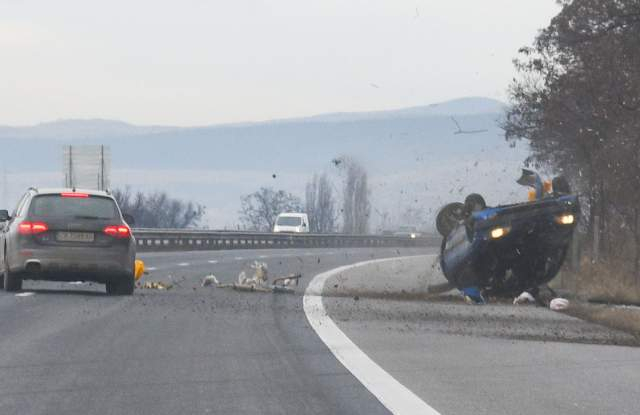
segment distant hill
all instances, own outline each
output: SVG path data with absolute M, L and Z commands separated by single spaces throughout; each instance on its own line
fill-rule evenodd
M 167 126 L 135 126 L 120 121 L 98 120 L 65 120 L 25 127 L 0 127 L 1 163 L 12 179 L 8 198 L 16 198 L 19 190 L 30 184 L 58 185 L 61 180 L 62 144 L 103 144 L 111 146 L 113 173 L 112 182 L 115 187 L 129 185 L 135 188 L 167 190 L 181 197 L 197 200 L 209 206 L 209 225 L 218 227 L 235 225 L 240 196 L 265 185 L 286 189 L 303 196 L 305 182 L 316 172 L 328 172 L 338 183 L 340 179 L 330 160 L 345 153 L 356 157 L 371 172 L 372 196 L 377 211 L 403 217 L 397 210 L 418 206 L 434 210 L 449 199 L 464 197 L 466 190 L 484 191 L 499 203 L 519 195 L 517 187 L 503 185 L 519 174 L 518 168 L 529 151 L 525 145 L 509 148 L 497 123 L 502 116 L 504 104 L 493 99 L 473 97 L 424 106 L 386 111 L 327 114 L 310 117 L 262 122 L 183 128 Z M 477 133 L 460 134 L 460 129 Z
M 141 127 L 119 121 L 99 119 L 88 119 L 84 120 L 76 119 L 68 119 L 42 123 L 34 126 L 20 127 L 0 126 L 0 139 L 46 139 L 69 140 L 122 137 L 142 135 L 176 130 L 176 127 L 147 126 Z
M 392 110 L 368 112 L 351 112 L 323 114 L 307 118 L 309 120 L 332 122 L 369 120 L 377 119 L 379 120 L 390 119 L 401 119 L 421 117 L 472 115 L 487 114 L 495 114 L 505 111 L 505 104 L 497 100 L 481 97 L 468 97 L 435 104 Z

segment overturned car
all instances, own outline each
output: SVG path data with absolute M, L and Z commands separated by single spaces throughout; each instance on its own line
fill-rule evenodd
M 539 286 L 546 284 L 556 276 L 565 258 L 579 214 L 578 197 L 572 194 L 565 179 L 558 177 L 551 182 L 543 182 L 537 173 L 525 169 L 517 183 L 531 187 L 529 202 L 493 207 L 487 207 L 483 197 L 477 194 L 468 195 L 464 203 L 450 203 L 442 208 L 436 219 L 437 228 L 443 239 L 441 248 L 440 265 L 447 280 L 475 302 L 484 302 L 483 295 L 502 296 L 513 296 L 525 291 L 537 296 Z

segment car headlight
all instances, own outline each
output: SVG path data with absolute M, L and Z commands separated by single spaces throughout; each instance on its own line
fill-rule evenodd
M 570 225 L 574 223 L 575 219 L 574 215 L 572 214 L 567 214 L 556 217 L 556 221 L 558 224 L 565 225 Z
M 507 227 L 497 227 L 493 229 L 492 229 L 490 233 L 491 238 L 493 239 L 497 239 L 501 238 L 507 234 L 509 230 Z

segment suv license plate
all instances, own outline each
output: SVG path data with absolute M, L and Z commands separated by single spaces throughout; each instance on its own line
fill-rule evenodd
M 63 242 L 85 242 L 89 243 L 94 241 L 94 234 L 85 232 L 57 232 L 56 237 L 57 240 Z

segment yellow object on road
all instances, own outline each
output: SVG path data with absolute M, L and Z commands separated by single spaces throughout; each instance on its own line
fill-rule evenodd
M 135 265 L 134 276 L 136 281 L 140 279 L 143 276 L 145 267 L 144 266 L 144 262 L 141 260 L 135 260 Z

